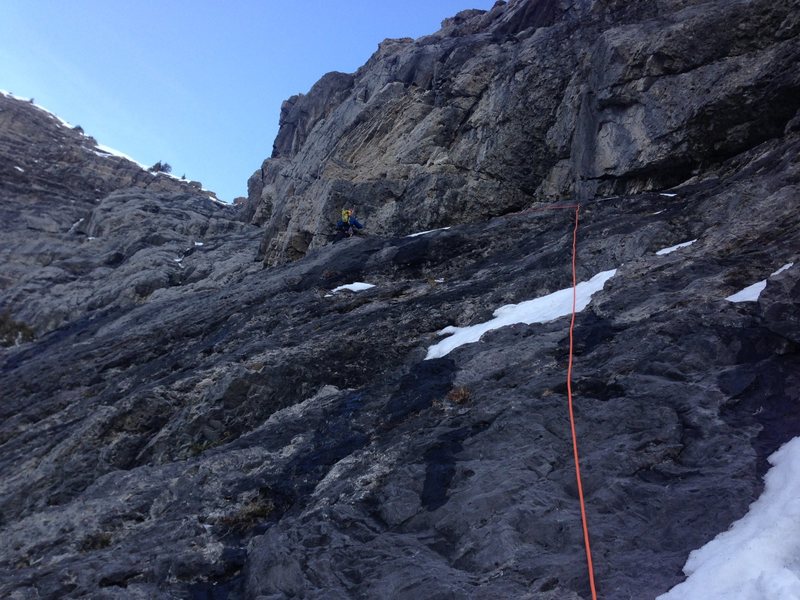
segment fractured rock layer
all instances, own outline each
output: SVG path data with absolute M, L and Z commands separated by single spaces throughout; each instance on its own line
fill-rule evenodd
M 255 223 L 267 225 L 262 251 L 268 264 L 281 264 L 327 242 L 331 224 L 343 205 L 354 205 L 376 234 L 397 234 L 486 219 L 525 207 L 534 198 L 591 197 L 658 189 L 681 182 L 762 141 L 778 137 L 800 106 L 797 1 L 564 2 L 542 1 L 499 3 L 489 12 L 467 11 L 445 22 L 438 33 L 417 39 L 387 40 L 355 74 L 331 73 L 308 91 L 285 102 L 273 154 L 249 180 L 249 214 Z
M 0 94 L 0 215 L 0 312 L 20 327 L 41 334 L 112 305 L 133 306 L 158 290 L 201 280 L 223 277 L 221 264 L 229 265 L 235 255 L 244 268 L 253 265 L 249 244 L 245 255 L 236 240 L 256 236 L 256 228 L 239 223 L 237 211 L 200 189 L 200 184 L 148 172 L 133 162 L 99 149 L 94 139 L 85 136 L 80 128 L 69 128 L 51 114 L 31 104 Z M 225 251 L 214 256 L 222 243 Z

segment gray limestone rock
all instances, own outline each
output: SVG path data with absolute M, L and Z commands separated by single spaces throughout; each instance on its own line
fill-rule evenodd
M 237 210 L 218 201 L 211 193 L 201 191 L 199 185 L 162 174 L 149 173 L 133 162 L 100 150 L 94 140 L 75 129 L 68 128 L 51 114 L 30 104 L 0 94 L 0 200 L 0 235 L 0 312 L 36 336 L 113 305 L 132 306 L 145 300 L 156 291 L 179 285 L 223 285 L 227 272 L 253 268 L 252 242 L 258 229 L 240 222 Z
M 729 527 L 761 492 L 769 454 L 800 433 L 800 210 L 800 134 L 790 59 L 798 44 L 790 2 L 516 2 L 448 19 L 440 32 L 417 40 L 390 40 L 354 75 L 333 74 L 286 106 L 274 156 L 249 180 L 250 202 L 241 211 L 220 205 L 192 186 L 95 153 L 93 144 L 31 106 L 0 97 L 0 191 L 3 210 L 0 281 L 0 375 L 0 597 L 18 599 L 525 598 L 531 600 L 578 600 L 589 595 L 567 409 L 568 318 L 496 329 L 440 358 L 424 360 L 445 327 L 483 324 L 498 308 L 570 288 L 575 209 L 543 201 L 561 189 L 581 195 L 576 262 L 578 281 L 618 269 L 575 320 L 573 385 L 584 487 L 599 595 L 606 599 L 653 598 L 681 581 L 687 554 Z M 325 245 L 323 228 L 344 201 L 358 205 L 370 234 Z M 758 301 L 733 303 L 724 298 L 761 279 L 767 284 Z M 333 290 L 356 281 L 374 285 L 363 291 Z M 405 234 L 450 225 L 412 238 Z
M 778 137 L 800 107 L 800 89 L 797 3 L 792 0 L 664 2 L 564 2 L 552 1 L 499 3 L 490 12 L 466 11 L 444 22 L 440 32 L 418 39 L 385 40 L 365 65 L 352 75 L 329 73 L 306 94 L 290 99 L 283 108 L 274 154 L 250 180 L 248 213 L 255 223 L 267 223 L 262 252 L 268 265 L 281 264 L 327 242 L 340 208 L 354 204 L 374 234 L 397 234 L 480 220 L 526 207 L 530 198 L 591 197 L 660 189 L 680 183 L 765 140 Z

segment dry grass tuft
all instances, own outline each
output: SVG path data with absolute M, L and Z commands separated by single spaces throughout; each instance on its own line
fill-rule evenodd
M 463 404 L 469 401 L 471 396 L 470 390 L 465 386 L 458 386 L 451 389 L 447 394 L 446 399 L 452 403 L 457 404 Z

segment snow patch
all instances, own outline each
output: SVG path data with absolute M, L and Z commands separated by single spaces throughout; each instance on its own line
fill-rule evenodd
M 194 244 L 194 246 L 198 246 L 196 247 L 202 246 L 205 244 L 202 242 L 195 241 Z
M 445 227 L 437 229 L 429 230 L 411 234 L 406 236 L 407 237 L 415 237 L 419 236 L 424 235 L 438 231 L 442 231 L 450 229 L 449 225 L 448 227 Z
M 749 512 L 724 532 L 702 547 L 691 552 L 683 569 L 688 579 L 657 598 L 657 600 L 796 600 L 800 597 L 800 437 L 795 437 L 767 459 L 774 466 L 766 473 L 764 493 L 750 506 Z
M 749 286 L 732 295 L 725 298 L 725 300 L 735 303 L 753 301 L 757 301 L 762 291 L 766 288 L 767 280 L 765 279 Z
M 356 292 L 362 291 L 376 286 L 371 284 L 360 282 L 355 282 L 353 283 L 344 285 L 334 288 L 331 292 L 335 294 L 340 291 L 345 290 Z
M 201 191 L 208 193 L 208 198 L 212 201 L 223 206 L 230 206 L 231 204 L 217 198 L 215 192 L 208 190 L 205 188 L 201 188 Z
M 730 296 L 726 297 L 725 300 L 735 303 L 744 302 L 757 301 L 761 292 L 766 288 L 767 282 L 767 278 L 751 285 Z M 792 267 L 795 263 L 791 262 L 784 265 L 770 275 L 770 277 L 775 276 Z
M 675 197 L 678 195 L 675 193 L 660 193 L 661 196 L 670 197 Z
M 698 240 L 694 239 L 689 241 L 678 244 L 677 245 L 662 249 L 657 251 L 655 255 L 666 255 L 671 253 L 679 249 L 690 246 Z
M 18 166 L 15 166 L 14 168 L 21 173 L 24 173 L 25 171 L 24 169 Z
M 441 358 L 459 346 L 479 341 L 482 335 L 491 330 L 519 323 L 525 324 L 544 323 L 572 313 L 573 288 L 569 287 L 539 298 L 503 306 L 494 311 L 494 319 L 480 324 L 464 327 L 446 327 L 437 333 L 451 336 L 434 345 L 429 347 L 426 359 Z M 575 289 L 575 312 L 581 312 L 589 303 L 593 294 L 602 289 L 607 281 L 616 274 L 617 269 L 599 273 L 586 282 L 578 283 Z
M 64 127 L 70 129 L 74 129 L 73 125 L 47 109 L 41 106 L 35 104 L 33 105 L 47 113 L 53 119 L 57 121 Z
M 148 168 L 128 155 L 108 146 L 101 144 L 97 144 L 96 147 L 100 152 L 99 156 L 107 157 L 107 155 L 112 155 L 118 157 L 123 158 L 132 162 L 136 164 L 142 168 L 146 170 Z

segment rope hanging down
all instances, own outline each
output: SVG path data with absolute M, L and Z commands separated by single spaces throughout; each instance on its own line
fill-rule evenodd
M 527 209 L 515 214 L 523 214 L 528 212 L 558 209 L 574 209 L 575 218 L 573 231 L 572 250 L 572 279 L 573 295 L 571 320 L 569 330 L 569 355 L 567 375 L 568 408 L 571 431 L 577 486 L 581 515 L 582 526 L 592 600 L 597 600 L 594 571 L 589 536 L 585 504 L 580 469 L 577 439 L 573 406 L 572 385 L 572 380 L 574 341 L 574 329 L 576 317 L 577 291 L 576 259 L 577 255 L 577 235 L 579 224 L 579 217 L 580 205 L 574 204 L 567 205 L 552 205 Z
M 572 382 L 574 338 L 574 328 L 576 317 L 577 291 L 576 262 L 577 237 L 580 206 L 575 206 L 575 221 L 573 233 L 572 252 L 572 264 L 573 298 L 571 321 L 569 331 L 569 356 L 567 378 L 568 403 L 577 485 L 581 514 L 584 541 L 586 554 L 590 587 L 593 600 L 597 600 L 597 596 L 594 578 L 594 573 L 582 483 L 580 471 L 578 447 L 573 407 Z

